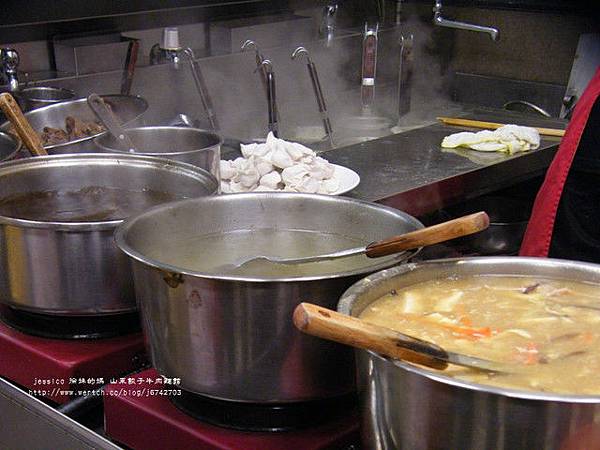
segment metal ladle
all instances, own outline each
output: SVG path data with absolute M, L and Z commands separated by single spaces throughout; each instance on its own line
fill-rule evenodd
M 489 216 L 484 212 L 478 212 L 455 219 L 372 243 L 366 246 L 343 250 L 331 253 L 304 257 L 291 258 L 261 255 L 242 258 L 231 264 L 223 265 L 217 268 L 218 271 L 229 271 L 234 270 L 248 263 L 262 260 L 267 262 L 286 265 L 319 262 L 362 254 L 372 258 L 381 257 L 408 250 L 435 244 L 481 231 L 489 227 Z
M 394 330 L 367 322 L 320 306 L 308 303 L 301 303 L 296 308 L 293 314 L 293 321 L 296 327 L 304 333 L 363 349 L 370 350 L 389 357 L 422 365 L 439 370 L 445 370 L 450 363 L 469 368 L 484 371 L 505 373 L 518 371 L 519 367 L 448 351 L 433 343 L 403 334 Z
M 92 110 L 101 122 L 113 136 L 116 140 L 117 146 L 122 150 L 134 153 L 137 151 L 133 143 L 109 107 L 99 95 L 92 93 L 87 98 L 88 105 Z

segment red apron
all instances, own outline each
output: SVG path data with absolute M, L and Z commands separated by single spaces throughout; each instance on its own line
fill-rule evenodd
M 575 107 L 572 118 L 567 128 L 558 150 L 548 170 L 544 181 L 537 195 L 527 229 L 519 252 L 520 256 L 529 256 L 548 257 L 557 211 L 564 186 L 584 129 L 593 106 L 600 93 L 600 69 L 598 69 Z

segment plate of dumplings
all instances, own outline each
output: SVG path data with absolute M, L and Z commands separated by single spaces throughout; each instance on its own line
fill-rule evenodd
M 348 192 L 356 187 L 360 182 L 360 177 L 356 172 L 346 167 L 334 164 L 319 156 L 311 149 L 301 144 L 280 139 L 269 133 L 264 143 L 254 143 L 240 146 L 242 156 L 232 160 L 220 160 L 221 192 L 226 193 L 245 192 L 274 191 L 316 193 L 332 195 L 338 195 Z

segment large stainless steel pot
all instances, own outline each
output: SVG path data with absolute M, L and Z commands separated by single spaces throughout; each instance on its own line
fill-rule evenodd
M 363 437 L 367 449 L 436 449 L 491 450 L 599 448 L 600 442 L 600 396 L 581 396 L 522 391 L 493 387 L 462 381 L 405 363 L 388 359 L 372 352 L 358 350 L 357 354 L 357 370 L 363 420 Z M 398 289 L 423 281 L 451 276 L 489 274 L 525 275 L 600 283 L 600 265 L 540 258 L 500 257 L 475 258 L 440 260 L 399 266 L 373 274 L 350 287 L 339 300 L 338 311 L 356 317 L 371 303 L 393 288 Z
M 62 88 L 38 86 L 21 89 L 14 94 L 19 104 L 23 111 L 28 111 L 58 103 L 71 100 L 75 98 L 75 93 L 70 90 Z
M 0 215 L 0 301 L 15 308 L 32 312 L 56 315 L 97 315 L 129 312 L 136 309 L 132 275 L 129 261 L 114 244 L 113 233 L 122 220 L 90 222 L 48 222 L 25 220 Z M 23 159 L 0 164 L 0 197 L 39 191 L 75 191 L 92 186 L 102 186 L 135 190 L 150 189 L 179 196 L 194 197 L 214 194 L 217 189 L 217 180 L 204 170 L 187 164 L 157 158 L 134 155 L 84 154 L 80 155 L 59 155 Z
M 65 129 L 65 117 L 72 116 L 87 121 L 98 121 L 97 117 L 89 107 L 85 98 L 58 103 L 30 111 L 24 114 L 34 130 L 40 132 L 45 127 Z M 112 110 L 125 127 L 132 127 L 138 125 L 143 125 L 141 116 L 148 108 L 148 103 L 143 98 L 136 96 L 115 94 L 101 96 L 110 105 Z M 43 146 L 49 154 L 92 153 L 98 150 L 90 143 L 98 134 L 60 144 Z M 0 130 L 6 132 L 10 126 L 10 122 L 5 122 L 0 126 Z
M 211 132 L 195 128 L 171 126 L 152 126 L 126 129 L 127 133 L 137 150 L 136 154 L 162 157 L 192 164 L 207 170 L 220 180 L 219 171 L 220 151 L 222 140 L 220 136 Z M 117 153 L 129 153 L 118 147 L 115 137 L 107 133 L 94 139 L 94 143 L 101 151 Z
M 142 322 L 149 340 L 153 365 L 163 376 L 180 378 L 182 389 L 215 398 L 234 401 L 269 403 L 308 401 L 346 394 L 354 390 L 352 351 L 342 346 L 301 334 L 293 325 L 291 319 L 294 308 L 303 300 L 332 308 L 343 291 L 361 276 L 399 262 L 402 257 L 395 256 L 369 260 L 359 269 L 310 277 L 266 278 L 195 272 L 148 257 L 182 240 L 238 230 L 271 229 L 281 230 L 292 229 L 326 231 L 363 239 L 367 242 L 423 227 L 416 219 L 398 210 L 349 198 L 293 193 L 247 193 L 189 200 L 161 206 L 126 221 L 115 233 L 117 245 L 135 261 L 133 265 L 136 293 L 142 314 Z M 210 258 L 198 248 L 198 256 Z

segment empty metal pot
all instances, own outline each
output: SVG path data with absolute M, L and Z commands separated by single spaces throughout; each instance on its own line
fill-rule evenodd
M 357 350 L 357 371 L 362 417 L 362 431 L 365 448 L 387 450 L 397 449 L 426 450 L 456 449 L 471 450 L 522 450 L 537 449 L 544 450 L 600 448 L 600 425 L 597 420 L 600 414 L 600 396 L 566 395 L 498 388 L 451 378 L 443 374 L 402 362 L 389 359 L 369 351 Z M 542 258 L 506 257 L 480 257 L 474 258 L 439 260 L 414 264 L 410 263 L 373 274 L 350 287 L 339 300 L 338 311 L 356 317 L 369 305 L 392 289 L 401 289 L 416 283 L 453 276 L 490 274 L 555 278 L 600 283 L 600 265 Z
M 89 107 L 85 98 L 75 100 L 62 102 L 40 108 L 27 112 L 25 116 L 35 130 L 40 134 L 44 127 L 65 129 L 65 120 L 68 115 L 86 121 L 98 122 L 97 117 Z M 119 120 L 126 126 L 143 125 L 141 117 L 148 108 L 148 103 L 140 96 L 116 95 L 102 95 L 103 99 L 108 103 Z M 98 150 L 90 143 L 97 135 L 93 135 L 59 144 L 43 146 L 49 154 L 92 153 Z M 5 122 L 0 126 L 0 130 L 6 132 L 11 125 L 9 122 Z
M 33 87 L 25 88 L 15 93 L 15 96 L 22 110 L 26 111 L 47 106 L 54 104 L 71 100 L 75 98 L 75 93 L 68 89 L 52 87 L 41 87 Z
M 393 256 L 366 260 L 364 268 L 312 276 L 265 277 L 195 272 L 186 268 L 186 263 L 170 264 L 148 254 L 163 254 L 183 242 L 187 251 L 199 237 L 210 236 L 219 239 L 219 234 L 245 230 L 302 230 L 334 233 L 357 238 L 367 242 L 421 228 L 423 224 L 403 212 L 376 204 L 348 198 L 295 193 L 245 193 L 188 200 L 164 205 L 130 219 L 118 228 L 115 237 L 118 246 L 133 259 L 136 295 L 140 304 L 143 325 L 150 344 L 153 366 L 164 376 L 181 378 L 181 389 L 219 399 L 239 402 L 274 403 L 300 402 L 341 396 L 354 391 L 353 359 L 351 350 L 340 345 L 301 334 L 294 326 L 291 319 L 294 308 L 304 300 L 331 308 L 345 289 L 360 277 L 377 270 L 401 262 L 403 257 Z M 208 254 L 198 247 L 198 257 L 214 260 L 217 255 Z
M 130 263 L 114 244 L 113 233 L 122 220 L 69 222 L 25 220 L 7 215 L 0 215 L 0 301 L 14 308 L 36 313 L 54 315 L 107 315 L 134 311 L 136 307 Z M 157 158 L 135 155 L 84 154 L 80 155 L 59 155 L 22 159 L 0 164 L 0 200 L 23 194 L 42 192 L 72 192 L 91 187 L 105 187 L 136 191 L 148 189 L 182 198 L 214 194 L 217 190 L 217 180 L 204 170 L 188 164 Z
M 491 219 L 488 229 L 471 236 L 466 236 L 456 240 L 453 244 L 482 256 L 511 255 L 516 255 L 520 247 L 528 222 L 532 206 L 533 199 L 530 202 L 514 198 L 490 195 L 476 198 L 457 206 L 450 207 L 442 213 L 443 221 L 454 217 L 458 217 L 478 211 L 486 211 Z
M 220 151 L 222 140 L 220 136 L 214 133 L 195 128 L 171 126 L 153 126 L 147 127 L 128 128 L 126 131 L 137 150 L 136 154 L 162 157 L 192 164 L 207 170 L 220 180 L 219 171 Z M 108 133 L 94 139 L 94 143 L 102 152 L 130 153 L 128 151 L 122 150 L 118 147 L 117 141 L 113 135 Z

